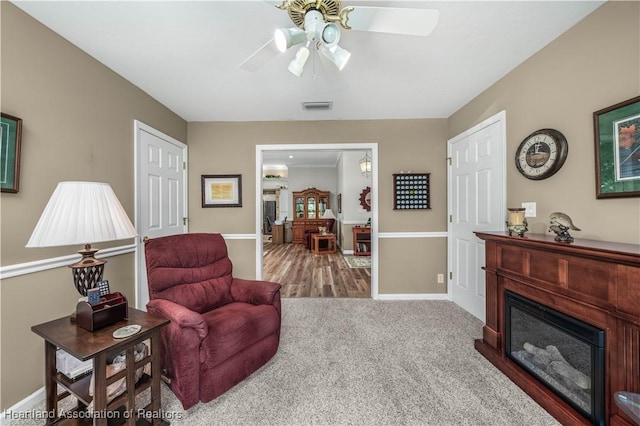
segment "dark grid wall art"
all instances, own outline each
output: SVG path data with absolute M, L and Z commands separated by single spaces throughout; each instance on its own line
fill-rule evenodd
M 430 187 L 429 183 L 430 177 L 430 173 L 416 173 L 414 174 L 409 173 L 405 174 L 393 174 L 393 184 L 394 210 L 411 210 L 430 209 Z

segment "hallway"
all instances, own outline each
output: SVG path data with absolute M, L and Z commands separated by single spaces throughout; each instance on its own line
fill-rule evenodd
M 281 297 L 334 297 L 367 298 L 371 297 L 371 268 L 350 268 L 341 253 L 329 254 L 314 254 L 307 250 L 303 244 L 274 244 L 266 241 L 264 245 L 263 270 L 263 280 L 278 282 L 282 285 Z

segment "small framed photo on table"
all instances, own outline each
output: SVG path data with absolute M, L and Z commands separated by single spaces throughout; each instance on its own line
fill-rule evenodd
M 241 175 L 228 174 L 226 175 L 201 175 L 202 193 L 202 208 L 223 207 L 242 207 L 242 196 Z

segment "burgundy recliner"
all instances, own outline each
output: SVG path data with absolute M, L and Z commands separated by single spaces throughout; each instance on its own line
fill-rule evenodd
M 281 316 L 280 283 L 232 278 L 232 264 L 228 256 L 226 242 L 220 234 L 181 234 L 146 240 L 145 251 L 150 302 L 146 305 L 148 312 L 170 319 L 171 323 L 161 329 L 162 351 L 162 367 L 170 378 L 169 385 L 186 410 L 199 402 L 208 402 L 222 394 L 257 370 L 275 355 L 279 344 Z

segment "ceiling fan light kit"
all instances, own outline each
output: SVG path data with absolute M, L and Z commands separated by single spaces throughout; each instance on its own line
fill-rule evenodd
M 340 40 L 341 35 L 339 27 L 334 23 L 328 23 L 323 26 L 320 35 L 321 40 L 326 47 L 332 47 L 338 44 Z
M 350 52 L 336 45 L 330 48 L 324 47 L 320 49 L 321 53 L 328 59 L 341 71 L 343 70 L 349 60 L 351 56 Z
M 279 28 L 275 30 L 274 38 L 277 47 L 280 52 L 284 52 L 293 45 L 300 43 L 306 40 L 307 38 L 305 31 L 301 29 L 297 28 Z
M 304 70 L 304 67 L 310 55 L 310 50 L 305 46 L 301 46 L 296 54 L 295 58 L 289 63 L 288 69 L 291 73 L 299 77 L 301 76 Z
M 350 56 L 349 52 L 339 47 L 338 43 L 340 39 L 340 28 L 333 22 L 324 22 L 323 14 L 317 10 L 312 9 L 307 12 L 304 17 L 304 30 L 297 28 L 280 28 L 276 30 L 274 36 L 277 48 L 282 52 L 286 51 L 290 47 L 307 39 L 307 45 L 300 47 L 295 57 L 288 66 L 288 70 L 297 77 L 301 77 L 306 63 L 309 57 L 311 52 L 309 48 L 312 42 L 316 41 L 316 47 L 342 71 Z
M 342 8 L 341 0 L 283 0 L 276 7 L 287 12 L 291 20 L 296 26 L 292 28 L 280 28 L 275 31 L 274 38 L 239 65 L 249 71 L 254 71 L 265 62 L 271 49 L 284 52 L 293 45 L 307 41 L 306 46 L 299 49 L 294 60 L 289 65 L 289 71 L 300 78 L 312 47 L 318 50 L 340 70 L 344 68 L 352 54 L 338 45 L 341 39 L 341 27 L 344 29 L 416 36 L 427 36 L 434 30 L 439 18 L 439 11 L 432 9 L 424 9 L 389 7 L 350 6 Z

